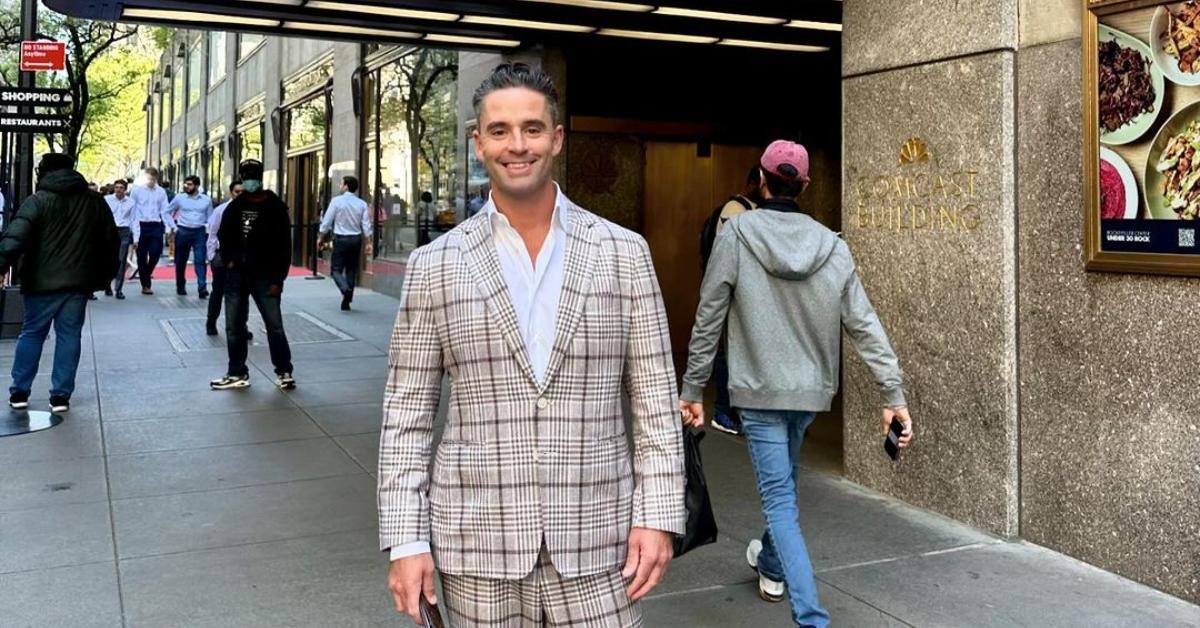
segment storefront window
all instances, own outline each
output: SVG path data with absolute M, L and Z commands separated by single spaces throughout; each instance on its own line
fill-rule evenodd
M 188 108 L 195 106 L 200 100 L 203 90 L 204 73 L 203 62 L 203 57 L 200 38 L 198 36 L 192 44 L 188 54 Z
M 208 160 L 206 178 L 206 189 L 213 202 L 220 204 L 227 193 L 227 182 L 224 173 L 224 150 L 222 144 L 218 143 L 210 146 L 207 156 Z
M 242 34 L 238 36 L 238 60 L 240 61 L 246 58 L 255 51 L 264 40 L 263 34 Z
M 316 146 L 324 147 L 326 139 L 327 116 L 325 95 L 323 93 L 317 97 L 299 104 L 289 111 L 287 147 L 288 152 Z
M 173 69 L 172 84 L 172 121 L 178 120 L 182 114 L 184 109 L 184 97 L 185 83 L 184 81 L 186 70 L 182 65 L 176 63 Z
M 263 150 L 262 127 L 261 122 L 244 128 L 240 131 L 238 143 L 239 147 L 238 162 L 250 159 L 262 161 L 263 157 Z
M 405 259 L 413 249 L 449 231 L 464 216 L 465 204 L 459 173 L 462 161 L 458 153 L 457 128 L 457 51 L 418 49 L 395 62 L 372 72 L 364 82 L 364 100 L 373 104 L 367 110 L 363 160 L 368 169 L 367 180 L 375 210 L 377 241 L 376 256 L 389 259 Z M 427 92 L 422 88 L 432 80 L 433 89 Z
M 208 34 L 209 68 L 208 84 L 210 88 L 224 78 L 226 74 L 226 33 L 222 31 L 212 31 Z

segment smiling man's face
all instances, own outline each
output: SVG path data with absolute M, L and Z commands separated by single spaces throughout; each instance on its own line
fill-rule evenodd
M 562 150 L 564 131 L 562 125 L 555 125 L 545 96 L 537 91 L 517 87 L 497 90 L 487 95 L 482 102 L 479 124 L 479 129 L 475 131 L 476 155 L 485 164 L 493 191 L 500 196 L 516 200 L 534 198 L 552 185 L 553 161 Z

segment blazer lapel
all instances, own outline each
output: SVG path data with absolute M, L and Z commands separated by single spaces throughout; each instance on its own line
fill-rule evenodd
M 465 228 L 464 242 L 465 254 L 470 273 L 485 298 L 487 307 L 523 373 L 534 385 L 538 385 L 529 357 L 520 333 L 519 326 L 509 291 L 501 270 L 492 233 L 491 221 L 487 214 L 481 212 L 476 220 Z
M 544 390 L 553 379 L 562 362 L 582 316 L 592 281 L 592 269 L 596 254 L 592 231 L 594 221 L 591 216 L 576 206 L 571 206 L 569 214 L 569 225 L 564 262 L 563 282 L 556 319 L 556 334 L 545 378 L 540 388 Z

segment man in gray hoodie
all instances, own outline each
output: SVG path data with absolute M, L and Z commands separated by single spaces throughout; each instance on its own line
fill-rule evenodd
M 795 471 L 805 431 L 817 412 L 828 411 L 838 386 L 841 330 L 845 329 L 853 345 L 870 368 L 882 392 L 884 433 L 895 416 L 905 425 L 900 447 L 907 447 L 913 439 L 912 421 L 906 409 L 901 370 L 884 330 L 864 290 L 847 245 L 836 234 L 800 211 L 795 199 L 809 183 L 807 150 L 798 144 L 780 139 L 769 146 L 761 158 L 763 204 L 755 211 L 735 216 L 718 235 L 704 278 L 680 401 L 684 422 L 696 427 L 704 427 L 703 396 L 727 316 L 730 399 L 741 415 L 767 526 L 761 540 L 752 540 L 747 550 L 747 562 L 759 572 L 760 597 L 768 601 L 782 601 L 787 593 L 797 625 L 823 628 L 829 624 L 829 614 L 820 606 L 809 556 L 800 530 Z

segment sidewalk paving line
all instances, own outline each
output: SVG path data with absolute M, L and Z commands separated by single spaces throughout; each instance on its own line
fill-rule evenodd
M 862 562 L 815 570 L 814 573 L 819 574 L 830 573 L 868 566 L 884 564 L 919 558 L 941 555 L 982 548 L 1006 543 L 1000 539 L 993 541 L 975 543 L 913 554 Z

